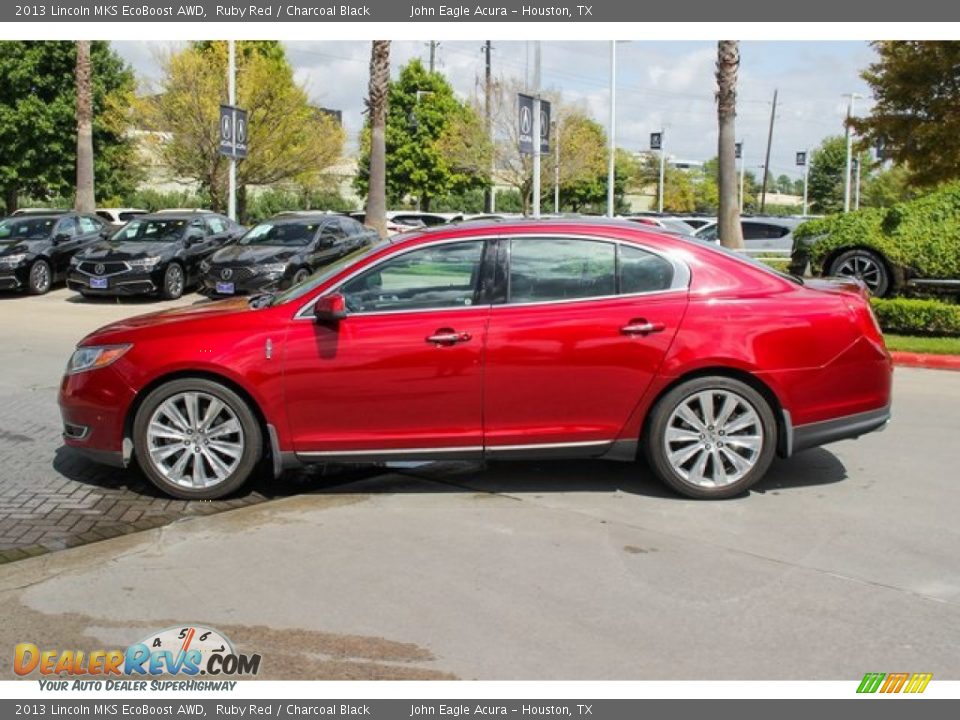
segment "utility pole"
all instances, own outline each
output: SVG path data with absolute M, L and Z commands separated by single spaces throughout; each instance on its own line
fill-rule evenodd
M 661 125 L 660 136 L 660 152 L 659 181 L 658 204 L 658 212 L 662 215 L 664 208 L 665 174 L 665 128 Z
M 846 135 L 846 154 L 844 204 L 844 212 L 850 212 L 851 196 L 851 180 L 852 158 L 852 133 L 850 125 L 850 121 L 854 115 L 855 100 L 862 97 L 857 93 L 850 93 L 843 96 L 849 98 L 845 127 Z
M 773 97 L 769 127 L 768 138 L 764 167 L 764 173 L 763 177 L 760 210 L 762 214 L 765 210 L 766 194 L 768 185 L 770 158 L 776 111 L 778 94 L 778 90 L 775 89 Z
M 607 203 L 607 217 L 614 217 L 615 201 L 615 161 L 616 139 L 616 40 L 610 40 L 610 92 L 609 143 Z
M 811 157 L 808 149 L 805 153 L 804 175 L 803 182 L 803 214 L 806 218 L 808 214 L 809 203 L 808 202 L 808 184 L 810 160 Z
M 436 50 L 439 43 L 438 41 L 434 41 L 430 40 L 429 43 L 429 70 L 432 74 L 435 70 L 435 66 Z
M 541 41 L 534 41 L 534 46 L 533 117 L 533 126 L 532 130 L 533 142 L 533 151 L 532 214 L 534 218 L 540 218 L 541 168 L 541 147 L 540 143 L 541 131 L 541 103 L 540 94 L 541 72 Z
M 231 107 L 236 107 L 236 85 L 235 81 L 236 69 L 236 49 L 234 40 L 228 40 L 228 102 Z M 235 221 L 237 216 L 236 207 L 236 182 L 237 178 L 236 169 L 236 157 L 232 154 L 229 161 L 228 202 L 228 217 Z M 234 120 L 234 133 L 237 124 Z
M 491 99 L 492 83 L 491 52 L 492 48 L 491 41 L 487 40 L 484 45 L 485 61 L 485 84 L 484 99 L 485 133 L 493 148 L 492 125 L 492 112 Z M 487 189 L 485 195 L 485 212 L 490 213 L 495 212 L 495 187 L 494 183 L 495 165 L 495 153 L 493 153 L 491 159 L 490 185 Z

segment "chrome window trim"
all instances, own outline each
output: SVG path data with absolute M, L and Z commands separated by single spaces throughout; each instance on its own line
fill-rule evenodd
M 622 298 L 630 298 L 686 292 L 689 288 L 691 273 L 689 266 L 673 251 L 652 248 L 643 241 L 637 242 L 610 237 L 572 233 L 543 232 L 539 233 L 497 234 L 467 237 L 445 238 L 407 248 L 401 248 L 348 275 L 300 307 L 293 317 L 295 321 L 303 320 L 314 321 L 312 307 L 321 297 L 337 290 L 356 276 L 381 264 L 407 253 L 426 248 L 461 242 L 506 240 L 531 238 L 540 239 L 562 239 L 595 241 L 640 248 L 670 263 L 674 271 L 670 288 L 634 293 L 521 303 L 510 303 L 508 298 L 507 302 L 495 304 L 483 304 L 442 308 L 430 308 L 349 313 L 349 317 L 361 317 L 382 315 L 456 311 L 489 308 L 524 307 L 565 303 L 575 303 Z M 508 243 L 508 264 L 510 247 Z

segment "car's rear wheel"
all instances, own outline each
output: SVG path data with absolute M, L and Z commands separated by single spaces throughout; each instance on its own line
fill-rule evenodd
M 854 249 L 842 253 L 834 259 L 829 268 L 829 275 L 848 277 L 854 277 L 863 281 L 874 296 L 881 297 L 885 296 L 890 288 L 890 274 L 885 263 L 880 256 L 873 252 L 863 249 Z
M 35 295 L 41 295 L 46 293 L 50 290 L 52 283 L 52 272 L 49 263 L 43 259 L 39 259 L 34 262 L 30 268 L 28 279 L 28 293 Z
M 680 493 L 692 498 L 715 499 L 731 497 L 742 493 L 763 477 L 773 459 L 777 442 L 777 424 L 769 404 L 759 392 L 743 382 L 723 376 L 699 377 L 681 384 L 662 397 L 651 411 L 644 447 L 650 467 L 661 480 Z
M 162 297 L 167 300 L 174 300 L 180 298 L 183 294 L 185 287 L 185 274 L 182 266 L 174 262 L 168 265 L 164 272 L 161 293 Z
M 225 496 L 241 487 L 251 475 L 262 455 L 262 437 L 259 425 L 249 405 L 234 391 L 216 382 L 200 378 L 176 380 L 165 384 L 150 392 L 139 409 L 134 420 L 133 441 L 138 463 L 150 480 L 165 493 L 184 499 L 212 499 Z

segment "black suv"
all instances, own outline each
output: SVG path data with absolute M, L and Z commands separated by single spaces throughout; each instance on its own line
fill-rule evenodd
M 32 294 L 43 294 L 49 291 L 54 282 L 64 279 L 75 254 L 100 240 L 105 229 L 105 223 L 96 216 L 67 212 L 56 212 L 49 214 L 31 213 L 10 217 L 0 221 L 0 290 L 18 290 L 25 289 Z
M 220 214 L 187 212 L 181 213 L 164 212 L 136 217 L 110 238 L 74 256 L 67 279 L 68 287 L 86 296 L 101 295 L 125 296 L 158 294 L 165 299 L 178 299 L 186 289 L 198 281 L 201 261 L 241 235 L 245 228 Z
M 332 214 L 303 212 L 299 213 L 284 213 L 257 225 L 235 244 L 218 251 L 202 265 L 201 293 L 210 296 L 225 296 L 282 290 L 301 282 L 318 269 L 341 257 L 379 240 L 376 232 L 367 228 L 352 218 Z

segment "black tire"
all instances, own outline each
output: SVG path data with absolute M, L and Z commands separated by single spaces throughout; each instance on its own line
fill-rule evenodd
M 52 285 L 52 271 L 49 263 L 43 259 L 38 259 L 30 266 L 27 289 L 30 295 L 42 295 L 48 293 Z
M 298 285 L 306 280 L 311 274 L 309 268 L 302 267 L 297 270 L 294 274 L 291 280 L 291 287 Z
M 160 292 L 162 298 L 166 300 L 175 300 L 180 298 L 185 290 L 186 278 L 183 267 L 178 262 L 170 262 L 164 271 L 162 285 Z
M 234 492 L 244 485 L 254 472 L 263 455 L 263 439 L 259 423 L 248 403 L 231 389 L 211 380 L 196 378 L 188 378 L 169 382 L 155 389 L 144 399 L 135 416 L 133 427 L 133 443 L 137 462 L 150 481 L 164 493 L 182 499 L 208 500 L 224 497 Z M 233 413 L 242 430 L 242 450 L 236 467 L 223 480 L 201 488 L 188 487 L 172 481 L 158 467 L 151 455 L 148 429 L 152 416 L 163 403 L 173 397 L 185 392 L 197 392 L 217 399 Z M 194 450 L 195 458 L 198 451 Z
M 828 271 L 830 275 L 844 277 L 856 277 L 864 281 L 870 290 L 871 294 L 877 297 L 884 297 L 892 290 L 890 273 L 887 264 L 881 256 L 869 250 L 858 248 L 843 252 L 831 262 Z
M 722 499 L 742 494 L 765 475 L 775 455 L 778 436 L 777 423 L 770 405 L 761 393 L 743 382 L 724 376 L 704 376 L 682 383 L 661 397 L 651 410 L 643 441 L 644 451 L 649 465 L 657 477 L 680 494 L 697 499 Z M 705 486 L 685 478 L 683 465 L 678 470 L 670 460 L 667 443 L 667 431 L 675 412 L 686 402 L 692 402 L 696 396 L 705 391 L 716 391 L 718 404 L 731 394 L 739 398 L 754 411 L 762 432 L 761 448 L 751 458 L 752 466 L 736 481 L 717 486 Z M 696 444 L 705 449 L 693 457 L 694 463 L 702 452 L 713 458 L 730 456 L 734 444 L 728 441 L 734 435 L 719 437 L 725 434 L 711 424 L 709 435 L 699 434 L 700 440 L 675 440 L 671 442 L 689 442 L 678 450 L 693 449 Z M 734 469 L 728 458 L 720 461 L 723 466 L 721 477 L 725 477 L 728 469 Z M 708 459 L 707 464 L 715 478 L 718 473 L 714 465 L 717 459 Z M 718 443 L 713 453 L 709 452 L 710 442 Z M 688 433 L 698 431 L 681 430 Z M 731 419 L 739 417 L 736 413 Z M 726 450 L 720 450 L 726 444 Z

